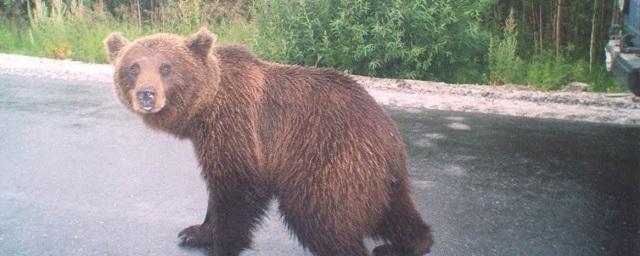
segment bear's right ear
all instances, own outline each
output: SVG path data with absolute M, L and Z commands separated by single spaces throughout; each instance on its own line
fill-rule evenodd
M 186 43 L 187 47 L 197 55 L 201 57 L 206 58 L 210 52 L 211 49 L 216 40 L 216 36 L 209 31 L 206 27 L 202 27 L 198 32 L 186 39 L 185 43 Z
M 109 63 L 114 64 L 115 61 L 120 52 L 129 42 L 120 32 L 112 32 L 104 41 L 104 42 L 107 52 L 107 56 Z

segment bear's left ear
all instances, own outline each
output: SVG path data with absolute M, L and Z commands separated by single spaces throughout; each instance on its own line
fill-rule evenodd
M 216 40 L 216 36 L 209 31 L 206 27 L 202 27 L 198 32 L 187 38 L 185 42 L 187 47 L 197 55 L 204 58 L 208 56 L 212 47 Z
M 104 44 L 106 48 L 107 52 L 107 56 L 109 63 L 114 64 L 115 60 L 119 54 L 120 52 L 129 42 L 120 32 L 113 32 L 104 40 Z

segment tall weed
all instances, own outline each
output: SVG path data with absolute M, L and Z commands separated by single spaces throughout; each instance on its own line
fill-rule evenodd
M 523 61 L 517 56 L 518 38 L 517 24 L 515 19 L 513 9 L 512 9 L 510 14 L 507 19 L 506 19 L 502 38 L 496 38 L 492 36 L 489 46 L 489 52 L 488 56 L 489 60 L 489 81 L 494 84 L 517 83 L 521 83 L 524 75 L 526 71 L 523 69 L 524 65 Z

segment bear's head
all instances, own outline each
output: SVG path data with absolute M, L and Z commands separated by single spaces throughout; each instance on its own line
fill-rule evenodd
M 111 33 L 104 41 L 109 61 L 114 67 L 114 82 L 116 94 L 122 103 L 131 111 L 142 116 L 145 123 L 153 128 L 165 130 L 174 133 L 179 133 L 181 126 L 186 126 L 191 117 L 199 112 L 205 104 L 203 102 L 214 98 L 218 90 L 220 77 L 218 61 L 212 49 L 216 36 L 204 28 L 198 32 L 186 38 L 168 34 L 158 34 L 141 38 L 131 43 L 118 32 Z

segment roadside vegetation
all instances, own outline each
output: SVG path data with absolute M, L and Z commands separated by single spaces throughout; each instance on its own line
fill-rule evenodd
M 234 42 L 249 46 L 263 58 L 283 63 L 331 67 L 355 74 L 384 77 L 498 85 L 509 84 L 525 84 L 544 90 L 562 89 L 567 83 L 575 81 L 587 83 L 591 91 L 619 91 L 624 89 L 606 74 L 603 64 L 603 52 L 609 25 L 616 20 L 614 0 L 591 0 L 581 1 L 559 0 L 550 1 L 532 0 L 390 0 L 386 1 L 352 0 L 191 0 L 184 1 L 146 0 L 0 0 L 0 52 L 105 63 L 102 41 L 110 31 L 121 31 L 130 39 L 159 32 L 187 35 L 206 25 L 218 35 L 219 42 Z

